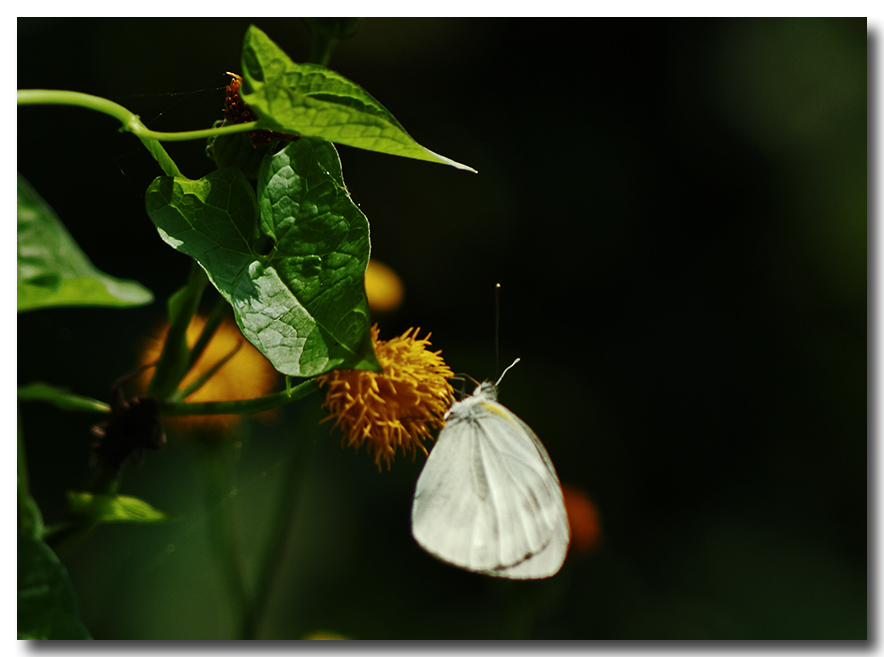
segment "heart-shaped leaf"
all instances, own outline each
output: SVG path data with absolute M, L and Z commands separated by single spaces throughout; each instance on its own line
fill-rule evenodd
M 365 90 L 336 72 L 319 65 L 294 63 L 263 31 L 250 25 L 245 38 L 242 57 L 243 69 L 243 99 L 259 117 L 258 126 L 263 129 L 323 139 L 350 146 L 427 161 L 446 164 L 464 170 L 475 170 L 429 150 L 416 142 L 390 112 Z
M 343 182 L 338 154 L 329 142 L 302 138 L 264 161 L 258 174 L 258 202 L 245 176 L 238 169 L 219 169 L 196 181 L 164 176 L 156 179 L 147 190 L 146 207 L 162 238 L 175 249 L 196 259 L 220 293 L 232 304 L 238 325 L 247 339 L 267 357 L 278 371 L 291 376 L 308 377 L 339 367 L 380 370 L 371 342 L 368 306 L 363 284 L 370 250 L 367 219 L 352 202 Z

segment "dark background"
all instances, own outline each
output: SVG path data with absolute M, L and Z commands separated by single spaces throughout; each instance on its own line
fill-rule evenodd
M 403 307 L 381 321 L 382 338 L 421 325 L 455 370 L 480 378 L 494 376 L 494 283 L 501 282 L 501 365 L 523 358 L 502 384 L 501 399 L 533 427 L 549 450 L 563 482 L 579 487 L 599 506 L 604 536 L 594 554 L 572 553 L 557 578 L 527 583 L 492 580 L 436 563 L 412 542 L 408 522 L 413 485 L 423 462 L 401 458 L 380 475 L 367 455 L 346 450 L 322 426 L 262 638 L 296 638 L 324 629 L 355 638 L 746 639 L 866 638 L 867 624 L 866 54 L 869 43 L 865 19 L 609 20 L 583 19 L 367 19 L 356 36 L 340 43 L 329 65 L 376 96 L 422 145 L 478 169 L 479 174 L 340 146 L 345 181 L 371 223 L 373 256 L 397 270 L 407 290 Z M 189 261 L 162 243 L 143 209 L 143 191 L 159 170 L 131 135 L 120 134 L 111 118 L 73 107 L 26 107 L 18 109 L 18 166 L 102 271 L 137 280 L 156 293 L 157 302 L 139 309 L 42 310 L 18 318 L 18 381 L 46 380 L 103 399 L 112 380 L 132 367 L 139 343 L 163 317 L 165 299 L 184 281 Z M 244 30 L 254 22 L 298 62 L 308 59 L 311 35 L 298 19 L 18 19 L 18 87 L 79 90 L 116 100 L 159 130 L 201 129 L 220 117 L 225 71 L 237 71 Z M 104 526 L 67 562 L 85 622 L 96 638 L 233 638 L 235 620 L 204 525 L 215 507 L 203 500 L 198 452 L 184 436 L 171 434 L 168 449 L 127 470 L 121 490 L 183 517 L 168 526 Z M 251 577 L 271 519 L 283 459 L 305 418 L 318 417 L 303 404 L 275 425 L 248 424 L 235 475 L 241 544 Z M 92 419 L 26 404 L 21 410 L 35 495 L 50 522 L 63 512 L 63 490 L 83 486 Z M 167 147 L 184 174 L 194 179 L 212 170 L 199 141 Z

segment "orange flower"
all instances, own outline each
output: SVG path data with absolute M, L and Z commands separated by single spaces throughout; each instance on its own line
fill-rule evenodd
M 401 304 L 404 294 L 402 282 L 394 271 L 384 264 L 373 259 L 369 261 L 365 276 L 365 285 L 369 306 L 372 313 L 384 313 L 395 309 Z
M 571 550 L 584 555 L 593 551 L 599 544 L 601 537 L 601 528 L 599 514 L 597 507 L 581 489 L 569 484 L 562 485 L 567 513 L 571 530 Z
M 267 359 L 245 339 L 233 320 L 227 319 L 220 324 L 200 357 L 181 382 L 179 389 L 184 389 L 202 376 L 239 346 L 233 356 L 198 389 L 184 400 L 190 402 L 217 401 L 230 401 L 264 396 L 272 392 L 279 375 Z M 199 430 L 206 433 L 217 433 L 237 427 L 243 417 L 239 415 L 207 415 L 203 416 L 184 416 L 163 418 L 167 426 L 190 430 Z M 168 323 L 161 330 L 161 338 L 146 341 L 140 357 L 139 364 L 153 363 L 159 358 L 168 328 Z M 193 348 L 207 321 L 202 316 L 194 316 L 186 332 L 187 345 Z M 140 380 L 145 390 L 153 371 L 147 370 Z
M 400 336 L 387 341 L 379 341 L 379 331 L 376 324 L 371 330 L 375 353 L 385 372 L 350 369 L 337 369 L 317 377 L 317 381 L 327 393 L 323 405 L 331 414 L 322 421 L 335 420 L 333 427 L 340 427 L 344 433 L 343 442 L 358 449 L 364 444 L 369 452 L 374 452 L 374 460 L 379 469 L 383 459 L 389 468 L 397 450 L 411 451 L 413 458 L 419 450 L 427 454 L 423 441 L 432 438 L 431 429 L 442 427 L 444 414 L 450 405 L 453 389 L 447 380 L 454 375 L 440 356 L 441 351 L 431 352 L 425 348 L 430 345 L 429 334 L 421 340 L 416 337 L 420 329 L 410 329 Z

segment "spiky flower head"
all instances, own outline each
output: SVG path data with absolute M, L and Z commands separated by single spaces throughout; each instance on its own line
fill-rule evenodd
M 324 408 L 331 413 L 322 421 L 335 420 L 333 427 L 340 427 L 343 433 L 343 442 L 358 449 L 363 445 L 374 455 L 374 461 L 380 470 L 382 459 L 389 468 L 397 451 L 411 452 L 413 458 L 418 450 L 427 453 L 424 441 L 432 438 L 431 430 L 442 427 L 444 414 L 450 406 L 453 390 L 448 380 L 453 374 L 440 355 L 441 351 L 428 351 L 430 333 L 424 338 L 417 338 L 420 329 L 410 329 L 400 336 L 385 341 L 379 340 L 379 331 L 376 324 L 371 330 L 374 349 L 384 372 L 352 369 L 336 369 L 316 378 L 325 392 Z

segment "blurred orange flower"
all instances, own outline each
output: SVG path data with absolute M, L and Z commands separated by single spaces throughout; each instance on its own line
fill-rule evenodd
M 204 375 L 239 346 L 233 356 L 198 389 L 188 396 L 184 401 L 192 402 L 215 401 L 230 401 L 264 396 L 270 394 L 278 380 L 279 374 L 265 357 L 244 338 L 238 327 L 232 319 L 226 319 L 218 327 L 200 357 L 181 382 L 180 389 L 184 389 Z M 241 415 L 170 416 L 163 419 L 167 426 L 187 430 L 198 430 L 204 433 L 216 433 L 235 428 L 243 420 Z M 145 343 L 139 358 L 139 365 L 153 363 L 159 358 L 169 326 L 165 324 L 160 330 L 158 339 L 148 339 Z M 206 319 L 198 314 L 192 320 L 186 332 L 187 345 L 193 348 L 206 323 Z M 147 388 L 152 372 L 149 368 L 140 379 L 143 388 Z
M 369 261 L 365 276 L 365 287 L 370 309 L 373 313 L 384 313 L 395 309 L 401 304 L 404 296 L 404 289 L 401 280 L 391 268 L 373 259 Z
M 599 544 L 601 537 L 601 529 L 599 513 L 597 507 L 582 490 L 575 486 L 567 484 L 562 485 L 567 514 L 571 528 L 571 550 L 584 555 L 591 553 Z
M 374 453 L 374 461 L 380 470 L 382 459 L 389 468 L 397 450 L 428 453 L 422 441 L 432 438 L 431 429 L 442 427 L 444 414 L 450 405 L 453 389 L 447 380 L 454 375 L 440 355 L 441 351 L 432 352 L 427 350 L 430 334 L 421 340 L 416 337 L 420 329 L 410 329 L 400 336 L 387 341 L 379 341 L 379 331 L 376 324 L 371 330 L 375 353 L 385 372 L 338 368 L 316 378 L 326 395 L 323 405 L 331 414 L 322 421 L 335 420 L 333 427 L 341 427 L 345 443 L 358 449 L 364 444 L 369 451 Z
M 320 630 L 311 633 L 305 636 L 304 639 L 309 640 L 348 640 L 348 637 L 332 631 Z

